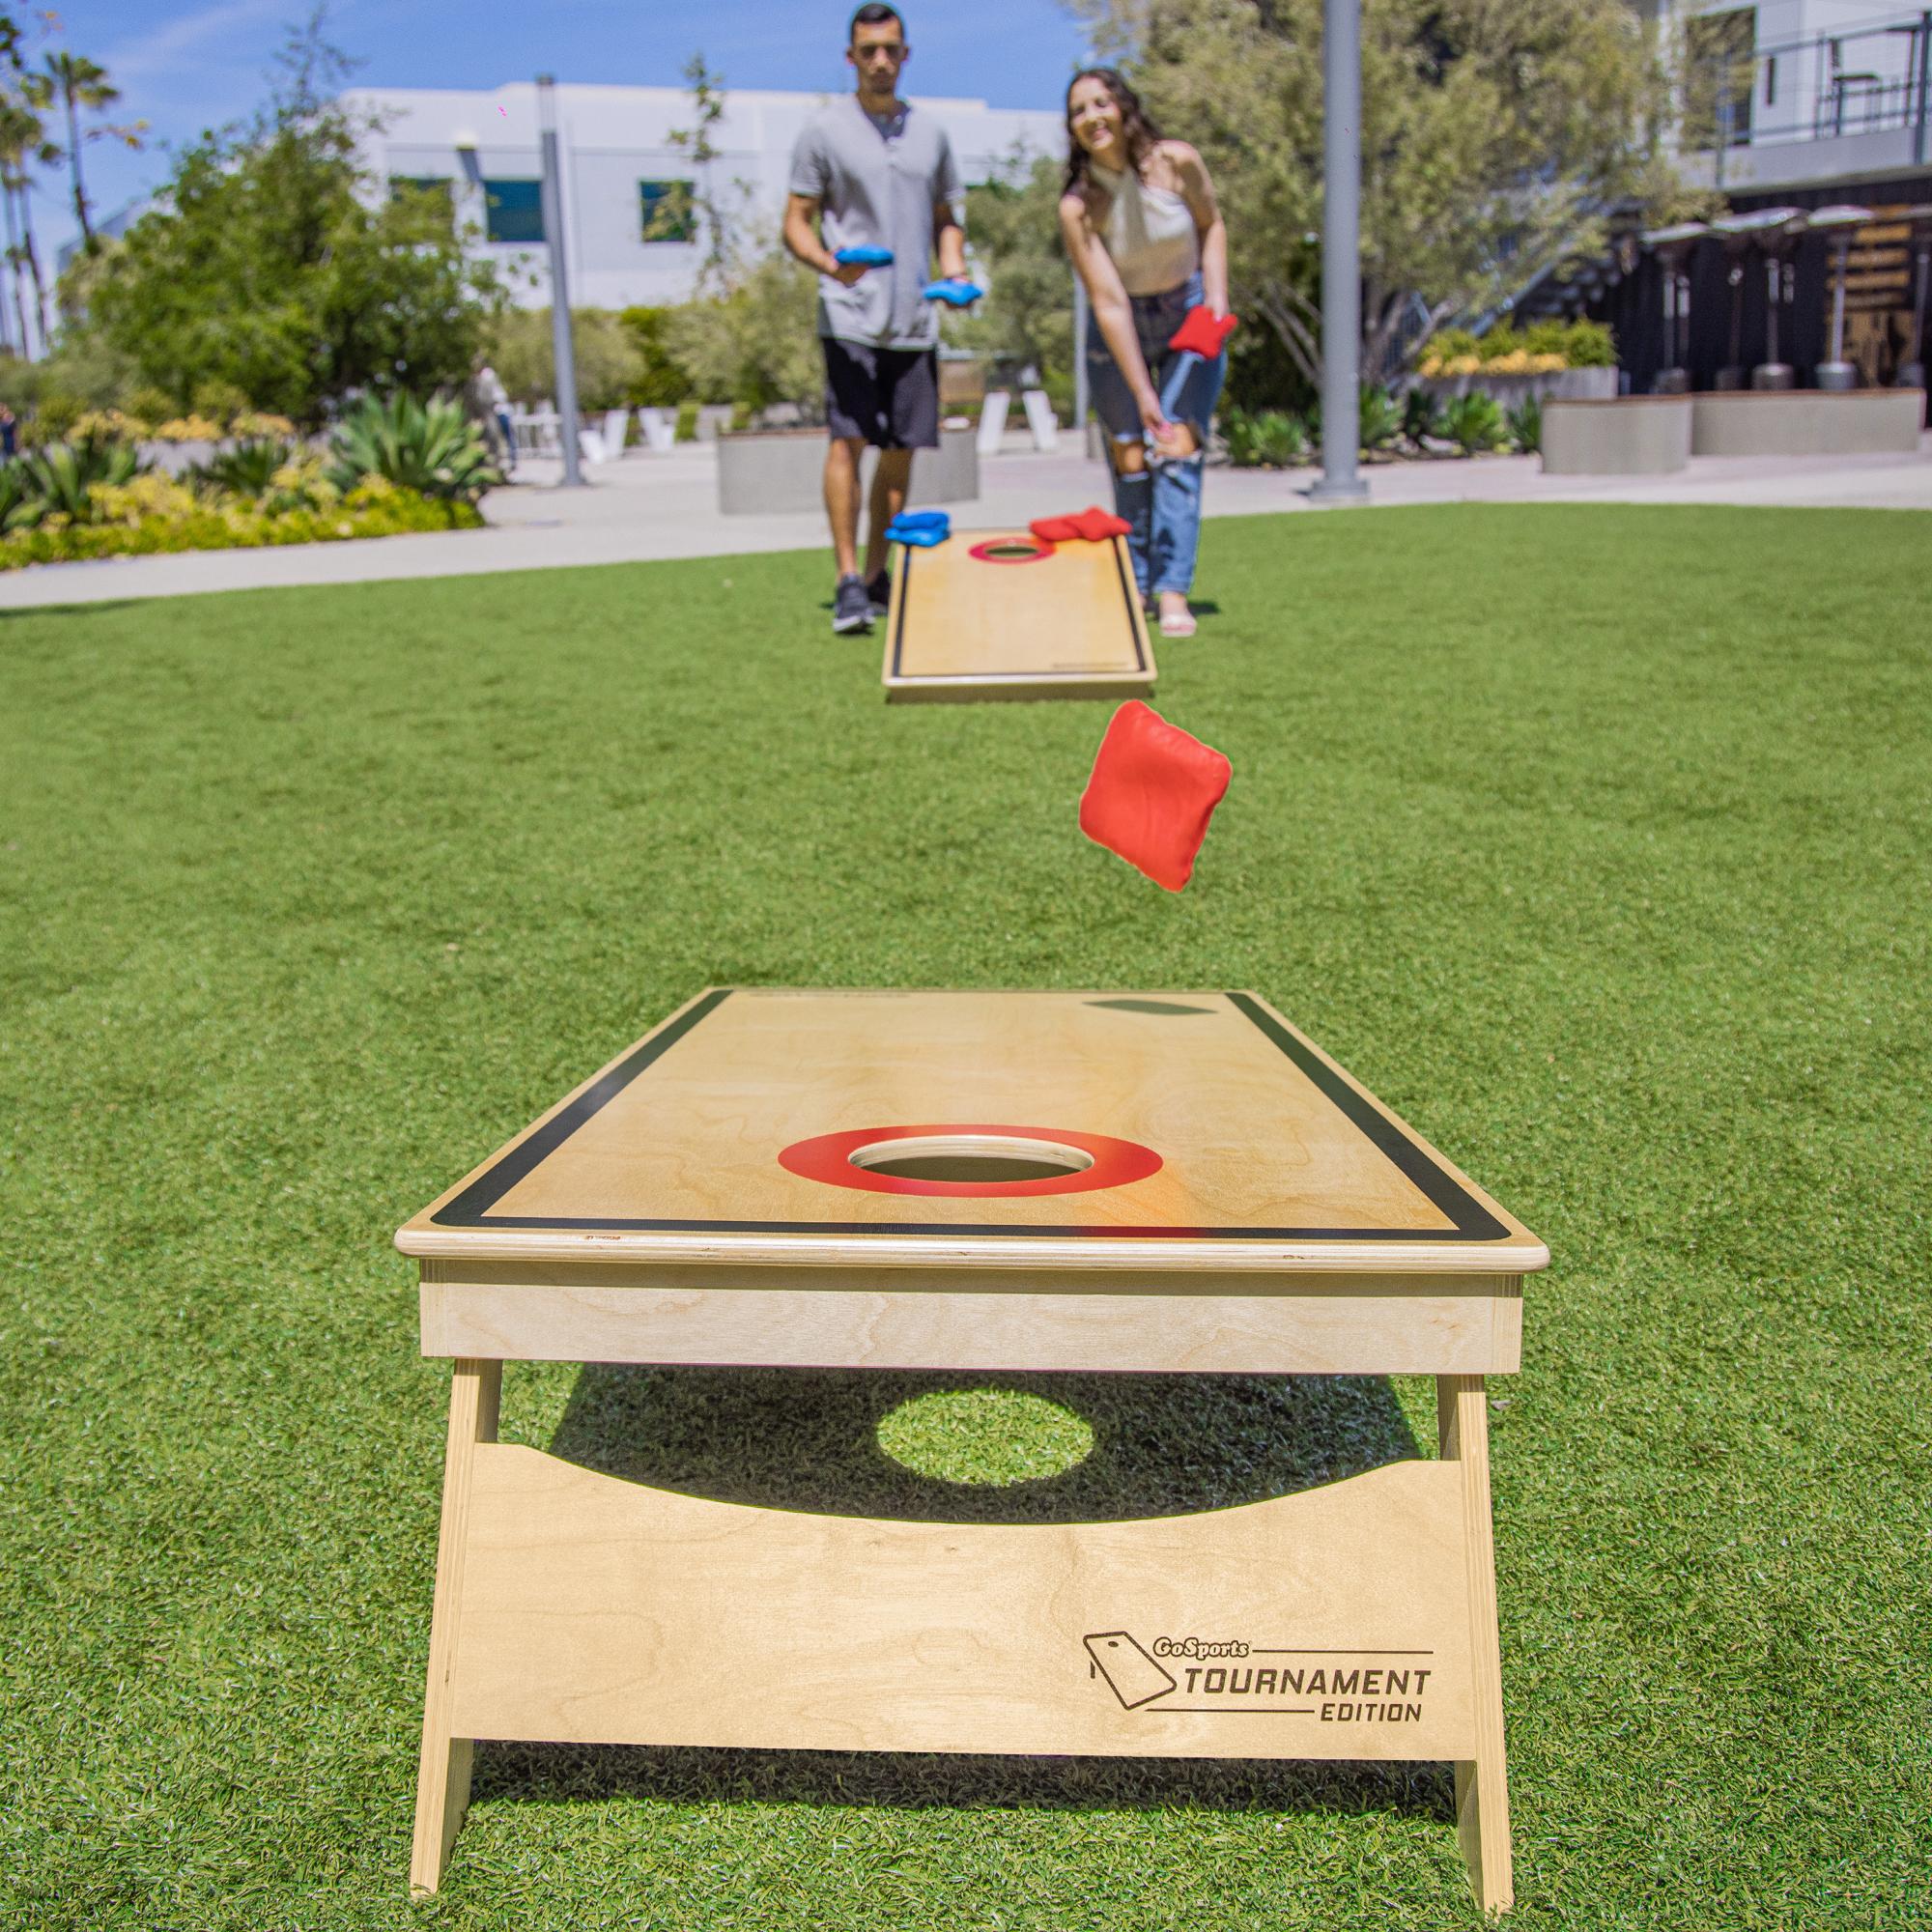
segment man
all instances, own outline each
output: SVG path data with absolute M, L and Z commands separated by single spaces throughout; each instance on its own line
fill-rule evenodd
M 832 628 L 838 633 L 864 631 L 888 606 L 885 527 L 904 505 L 914 449 L 938 446 L 937 324 L 933 303 L 923 297 L 936 252 L 941 277 L 963 281 L 966 275 L 958 170 L 943 127 L 897 97 L 897 82 L 910 51 L 899 14 L 875 0 L 852 15 L 846 58 L 857 73 L 857 92 L 826 106 L 806 125 L 793 153 L 783 237 L 790 253 L 820 273 L 819 329 L 826 364 L 829 444 L 823 485 L 838 571 Z M 857 548 L 861 452 L 867 442 L 878 448 L 863 576 Z M 839 250 L 889 249 L 893 261 L 877 268 L 836 259 Z

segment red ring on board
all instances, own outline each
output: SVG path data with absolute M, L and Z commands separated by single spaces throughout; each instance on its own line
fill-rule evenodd
M 968 554 L 975 559 L 997 564 L 1023 564 L 1042 560 L 1054 553 L 1055 545 L 1038 537 L 1014 535 L 987 539 L 970 549 Z M 1022 542 L 1037 546 L 1030 554 L 1016 555 L 995 554 L 1001 551 L 1016 549 Z
M 857 1190 L 909 1196 L 970 1198 L 1017 1198 L 1059 1195 L 1114 1187 L 1149 1178 L 1162 1169 L 1162 1157 L 1145 1146 L 1119 1138 L 1037 1126 L 956 1123 L 878 1126 L 811 1137 L 789 1145 L 778 1156 L 781 1166 L 802 1178 Z M 1093 1164 L 1084 1170 L 1023 1180 L 965 1182 L 906 1179 L 854 1165 L 850 1156 L 862 1148 L 887 1141 L 966 1136 L 995 1137 L 1062 1144 L 1092 1155 Z

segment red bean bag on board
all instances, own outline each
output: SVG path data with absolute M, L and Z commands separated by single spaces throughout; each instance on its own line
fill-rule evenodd
M 1030 532 L 1041 541 L 1055 544 L 1078 539 L 1093 542 L 1103 542 L 1116 535 L 1128 535 L 1131 526 L 1123 520 L 1096 506 L 1091 506 L 1076 515 L 1033 520 L 1029 526 Z
M 1117 710 L 1103 738 L 1079 810 L 1080 829 L 1092 839 L 1116 854 L 1166 890 L 1177 893 L 1186 887 L 1210 820 L 1232 779 L 1230 759 L 1163 719 L 1141 700 L 1127 700 Z

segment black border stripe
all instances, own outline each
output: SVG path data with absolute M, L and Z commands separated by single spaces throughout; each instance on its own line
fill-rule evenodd
M 488 1210 L 590 1119 L 729 997 L 731 988 L 710 993 L 597 1080 L 430 1217 L 433 1226 L 469 1229 L 836 1236 L 906 1235 L 969 1237 L 1284 1241 L 1485 1242 L 1507 1238 L 1510 1230 L 1377 1107 L 1244 994 L 1221 995 L 1294 1063 L 1320 1092 L 1453 1224 L 1449 1230 L 1350 1228 L 1200 1228 L 1162 1226 L 1028 1226 L 940 1223 L 713 1221 L 671 1219 L 574 1218 L 492 1215 Z

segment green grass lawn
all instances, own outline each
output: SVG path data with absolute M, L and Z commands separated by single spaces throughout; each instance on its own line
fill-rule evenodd
M 1923 1925 L 1932 1803 L 1932 1502 L 1925 1276 L 1932 520 L 1902 513 L 1452 507 L 1210 524 L 1200 639 L 1162 647 L 1161 709 L 1232 756 L 1236 777 L 1187 895 L 1170 898 L 1078 836 L 1074 806 L 1107 714 L 1097 703 L 884 708 L 875 644 L 829 638 L 816 554 L 136 603 L 0 618 L 0 1921 L 28 1928 L 651 1927 L 1457 1927 L 1472 1921 L 1442 1769 L 486 1747 L 445 1891 L 412 1909 L 405 1887 L 448 1378 L 417 1356 L 412 1271 L 387 1245 L 403 1218 L 703 983 L 1252 986 L 1279 1006 L 1548 1241 L 1555 1266 L 1528 1288 L 1523 1374 L 1495 1387 L 1494 1482 L 1520 1926 L 1776 1928 Z M 505 1433 L 595 1463 L 724 1496 L 989 1519 L 1193 1508 L 1293 1489 L 1403 1452 L 1432 1412 L 1424 1385 L 1166 1378 L 1019 1378 L 512 1368 Z

